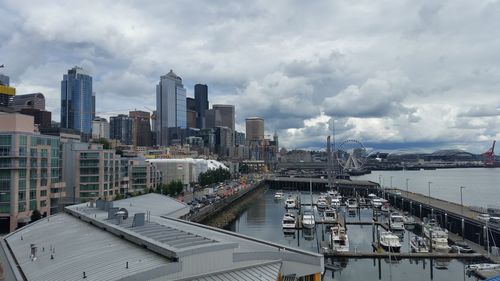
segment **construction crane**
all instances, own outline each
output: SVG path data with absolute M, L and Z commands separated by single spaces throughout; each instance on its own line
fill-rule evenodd
M 483 152 L 484 159 L 484 163 L 485 167 L 491 168 L 496 166 L 495 155 L 494 150 L 496 142 L 496 140 L 494 140 L 492 145 L 484 154 Z

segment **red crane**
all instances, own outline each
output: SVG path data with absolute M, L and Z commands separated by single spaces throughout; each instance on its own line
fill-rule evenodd
M 494 167 L 496 166 L 495 159 L 495 155 L 494 151 L 496 140 L 492 142 L 494 143 L 493 144 L 492 147 L 484 153 L 483 152 L 484 159 L 484 163 L 485 167 Z

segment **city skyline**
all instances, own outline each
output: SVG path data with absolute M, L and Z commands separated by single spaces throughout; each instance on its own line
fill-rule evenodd
M 188 96 L 193 98 L 195 83 L 208 84 L 210 104 L 235 104 L 236 130 L 244 131 L 244 119 L 253 115 L 266 119 L 266 133 L 277 131 L 283 146 L 290 148 L 323 148 L 332 129 L 330 116 L 335 116 L 338 140 L 355 138 L 376 149 L 436 150 L 440 148 L 460 148 L 477 153 L 485 151 L 499 136 L 499 68 L 496 64 L 498 41 L 480 34 L 493 34 L 498 21 L 493 12 L 500 5 L 488 2 L 472 3 L 457 1 L 451 3 L 407 2 L 386 5 L 363 2 L 353 5 L 340 2 L 320 2 L 310 5 L 267 3 L 220 5 L 203 4 L 195 5 L 142 5 L 101 3 L 84 5 L 50 3 L 38 8 L 22 3 L 2 1 L 1 15 L 6 28 L 0 32 L 3 74 L 9 75 L 19 94 L 42 92 L 47 99 L 47 109 L 53 112 L 54 120 L 59 114 L 59 84 L 62 74 L 75 64 L 87 68 L 94 79 L 94 90 L 97 96 L 97 112 L 127 112 L 134 109 L 154 108 L 157 78 L 173 68 L 182 77 Z M 74 9 L 93 10 L 92 20 L 76 16 L 60 18 L 52 16 L 68 14 Z M 162 10 L 173 9 L 179 14 L 191 14 L 187 17 L 155 17 Z M 198 16 L 208 10 L 212 11 L 204 19 Z M 159 33 L 168 35 L 158 39 Z

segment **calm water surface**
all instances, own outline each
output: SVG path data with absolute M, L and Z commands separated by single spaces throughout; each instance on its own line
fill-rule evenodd
M 374 171 L 370 174 L 351 178 L 369 180 L 379 183 L 379 175 L 381 184 L 386 187 L 390 187 L 392 178 L 392 186 L 406 190 L 406 179 L 409 178 L 409 191 L 415 192 L 428 195 L 428 182 L 431 181 L 431 196 L 437 198 L 454 202 L 460 204 L 460 186 L 464 186 L 463 193 L 463 201 L 465 205 L 481 206 L 485 207 L 490 204 L 495 205 L 500 205 L 500 169 L 474 168 L 466 169 L 445 169 L 431 170 L 409 171 Z
M 409 281 L 426 280 L 478 280 L 475 276 L 468 277 L 464 272 L 465 264 L 457 260 L 416 260 L 404 259 L 397 261 L 386 259 L 377 260 L 373 259 L 327 259 L 324 263 L 332 264 L 337 270 L 327 270 L 323 280 L 405 280 Z M 274 201 L 274 190 L 268 190 L 260 197 L 227 228 L 231 230 L 247 235 L 302 249 L 318 252 L 319 242 L 326 237 L 321 226 L 317 225 L 315 231 L 311 232 L 298 231 L 290 235 L 282 233 L 281 221 L 285 210 L 283 201 Z M 372 228 L 369 224 L 364 226 L 356 225 L 347 225 L 351 251 L 371 252 Z M 347 221 L 369 221 L 372 217 L 372 210 L 363 208 L 360 212 L 350 215 L 346 212 L 345 216 Z M 403 235 L 402 251 L 409 251 L 408 240 L 412 232 L 406 231 L 400 235 Z M 310 201 L 310 194 L 301 194 L 303 204 Z M 436 264 L 446 264 L 448 270 L 436 269 Z M 318 196 L 314 193 L 313 200 Z M 386 219 L 381 216 L 381 220 Z

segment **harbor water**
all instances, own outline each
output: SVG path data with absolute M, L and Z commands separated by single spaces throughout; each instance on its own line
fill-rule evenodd
M 328 258 L 324 261 L 328 265 L 322 280 L 405 280 L 409 281 L 426 280 L 479 280 L 474 276 L 468 276 L 465 272 L 466 263 L 475 263 L 479 261 L 442 260 L 438 259 L 403 259 L 399 260 L 389 259 L 376 259 L 370 258 L 364 259 Z M 247 209 L 233 222 L 226 228 L 230 230 L 254 237 L 271 241 L 285 245 L 315 252 L 319 252 L 320 241 L 327 240 L 326 227 L 317 224 L 314 230 L 297 230 L 291 234 L 283 233 L 281 222 L 285 211 L 283 200 L 274 200 L 274 190 L 268 190 L 260 197 L 256 198 L 254 203 Z M 372 252 L 372 245 L 373 237 L 371 225 L 354 225 L 348 224 L 347 229 L 350 245 L 350 251 L 365 252 Z M 338 215 L 345 216 L 347 222 L 360 221 L 371 221 L 373 213 L 371 209 L 367 208 L 354 213 L 344 213 L 341 208 Z M 402 252 L 409 252 L 409 239 L 414 233 L 406 230 L 402 234 Z M 311 202 L 311 197 L 309 193 L 301 193 L 302 204 L 307 204 Z M 319 194 L 313 194 L 313 203 L 316 199 Z M 381 215 L 380 219 L 382 223 L 386 218 Z M 419 231 L 418 226 L 415 231 Z
M 500 169 L 486 168 L 462 168 L 458 169 L 417 170 L 391 171 L 372 171 L 372 173 L 356 177 L 352 177 L 352 179 L 368 180 L 376 182 L 387 188 L 391 188 L 391 176 L 392 178 L 392 186 L 406 191 L 406 179 L 408 179 L 408 191 L 429 195 L 429 186 L 428 182 L 431 182 L 430 187 L 430 193 L 432 197 L 453 202 L 460 204 L 460 186 L 466 187 L 462 191 L 463 205 L 474 206 L 500 205 L 499 201 L 500 181 Z

